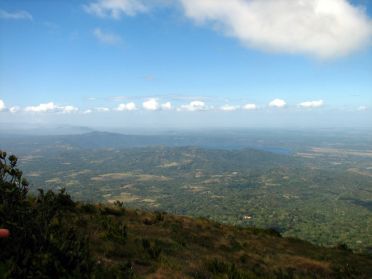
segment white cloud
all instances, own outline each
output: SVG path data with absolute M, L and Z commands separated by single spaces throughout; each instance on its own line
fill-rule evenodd
M 142 105 L 145 110 L 149 110 L 154 111 L 159 109 L 160 107 L 159 103 L 155 98 L 151 98 L 147 100 L 142 104 Z
M 102 43 L 110 45 L 115 45 L 120 44 L 122 40 L 120 36 L 116 34 L 112 33 L 109 33 L 104 31 L 99 28 L 97 28 L 93 30 L 93 32 L 94 36 Z
M 70 106 L 66 106 L 58 107 L 58 110 L 60 110 L 60 112 L 66 114 L 78 112 L 79 109 L 76 107 L 72 106 L 68 105 Z
M 94 109 L 98 112 L 108 112 L 111 110 L 109 108 L 105 107 L 98 107 Z
M 88 109 L 82 112 L 84 114 L 91 114 L 92 112 L 92 110 L 90 109 Z
M 235 106 L 227 104 L 223 105 L 220 109 L 223 111 L 234 111 L 240 108 L 238 107 L 240 106 Z
M 29 106 L 25 108 L 25 111 L 28 112 L 37 112 L 35 113 L 42 112 L 49 112 L 57 110 L 58 107 L 52 102 L 47 103 L 41 104 L 40 104 L 36 106 Z
M 68 105 L 69 106 L 59 106 L 53 103 L 54 102 L 50 102 L 48 103 L 43 103 L 36 106 L 29 106 L 24 109 L 27 112 L 39 113 L 54 112 L 66 114 L 77 112 L 79 109 L 76 107 Z
M 5 102 L 4 104 L 3 100 L 0 99 L 0 111 L 4 110 L 5 108 Z
M 132 16 L 137 15 L 135 14 L 146 12 L 148 8 L 141 1 L 137 0 L 98 0 L 87 5 L 82 6 L 86 12 L 103 18 L 108 17 L 115 19 L 120 19 L 123 15 Z
M 359 111 L 364 111 L 368 110 L 368 107 L 364 106 L 360 106 L 356 109 Z
M 164 110 L 171 110 L 172 108 L 172 106 L 170 102 L 166 102 L 166 103 L 161 104 L 161 109 Z
M 0 10 L 0 19 L 4 19 L 19 20 L 33 20 L 33 18 L 31 14 L 29 12 L 25 11 L 8 12 L 4 10 Z
M 303 108 L 318 108 L 323 106 L 324 105 L 324 101 L 322 100 L 318 100 L 314 101 L 306 101 L 299 104 L 297 105 Z
M 9 111 L 12 113 L 18 113 L 16 112 L 20 111 L 20 107 L 18 106 L 14 106 L 10 108 L 9 107 Z
M 137 109 L 136 105 L 132 102 L 128 102 L 130 103 L 125 103 L 119 104 L 119 106 L 115 109 L 118 111 L 132 111 Z
M 345 55 L 357 50 L 370 42 L 372 33 L 372 24 L 364 9 L 354 6 L 346 0 L 223 0 L 180 0 L 187 16 L 200 24 L 211 23 L 214 28 L 240 40 L 245 46 L 274 51 L 289 53 L 299 53 L 308 54 L 322 58 L 330 58 Z
M 253 110 L 257 109 L 257 105 L 252 103 L 247 103 L 249 104 L 245 104 L 243 107 L 244 110 Z
M 177 110 L 182 111 L 199 111 L 206 110 L 208 109 L 206 105 L 203 101 L 191 101 L 189 104 L 181 105 L 179 109 Z
M 269 103 L 270 108 L 271 107 L 282 108 L 286 106 L 286 102 L 284 100 L 280 99 L 275 99 L 273 100 Z

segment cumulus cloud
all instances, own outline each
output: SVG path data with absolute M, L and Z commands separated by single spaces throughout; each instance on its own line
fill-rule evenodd
M 170 110 L 172 109 L 172 105 L 170 101 L 161 104 L 156 98 L 150 98 L 143 102 L 142 105 L 143 109 L 152 111 L 161 110 Z
M 77 107 L 71 106 L 61 106 L 63 107 L 58 107 L 58 109 L 59 109 L 61 113 L 65 113 L 67 114 L 71 113 L 78 112 L 79 109 Z
M 189 104 L 181 105 L 178 110 L 181 111 L 200 111 L 207 110 L 207 108 L 206 104 L 202 101 L 191 101 Z
M 257 105 L 252 103 L 248 103 L 244 105 L 243 108 L 245 110 L 253 110 L 257 109 Z
M 306 101 L 299 104 L 298 105 L 299 107 L 306 108 L 318 108 L 323 106 L 324 105 L 324 101 L 322 100 L 316 100 L 314 101 Z
M 29 106 L 25 108 L 25 111 L 28 112 L 49 112 L 54 111 L 58 108 L 57 107 L 53 102 L 48 102 L 50 103 L 46 103 L 40 104 L 36 106 Z
M 136 105 L 134 104 L 136 103 L 130 102 L 129 103 L 125 103 L 119 104 L 119 106 L 115 109 L 118 111 L 133 111 L 137 109 Z
M 90 109 L 88 109 L 82 112 L 84 114 L 91 114 L 92 112 L 92 110 Z
M 223 111 L 234 111 L 240 108 L 238 107 L 240 106 L 228 105 L 230 104 L 226 104 L 221 107 L 219 108 Z
M 14 107 L 10 107 L 9 110 L 11 113 L 18 113 L 16 112 L 20 111 L 20 107 L 18 106 L 12 106 Z
M 39 113 L 54 112 L 66 114 L 77 112 L 79 109 L 76 107 L 68 105 L 69 106 L 59 106 L 53 103 L 54 102 L 50 102 L 48 103 L 43 103 L 36 106 L 29 106 L 24 109 L 27 112 Z
M 142 105 L 145 110 L 149 110 L 154 111 L 159 109 L 160 107 L 160 105 L 158 101 L 154 98 L 151 98 L 142 103 Z
M 94 109 L 98 112 L 108 112 L 111 110 L 109 108 L 105 107 L 98 107 Z
M 94 36 L 102 43 L 110 45 L 115 45 L 120 44 L 122 40 L 120 36 L 116 34 L 112 33 L 109 33 L 104 31 L 99 28 L 97 28 L 93 30 L 93 32 Z
M 170 102 L 166 102 L 166 103 L 161 104 L 161 109 L 164 110 L 171 110 L 172 108 L 172 106 Z
M 284 100 L 280 99 L 276 99 L 272 100 L 269 104 L 269 108 L 270 107 L 282 108 L 286 106 L 286 102 Z
M 22 11 L 8 12 L 4 10 L 0 10 L 0 19 L 20 20 L 33 20 L 33 19 L 32 15 L 28 12 L 26 11 Z
M 0 99 L 0 111 L 4 110 L 5 108 L 5 102 L 4 104 L 3 100 Z
M 129 16 L 133 16 L 139 13 L 147 12 L 148 8 L 142 1 L 136 0 L 98 0 L 83 6 L 84 10 L 88 13 L 102 18 L 109 17 L 115 19 L 120 19 L 123 15 Z
M 246 46 L 272 51 L 308 54 L 322 58 L 330 58 L 345 55 L 357 50 L 370 42 L 372 33 L 372 24 L 364 9 L 354 6 L 346 0 L 227 0 L 181 0 L 186 16 L 200 24 L 210 24 L 217 30 L 221 31 L 225 34 L 236 38 Z
M 364 111 L 368 110 L 368 107 L 364 106 L 360 106 L 356 109 L 359 111 Z

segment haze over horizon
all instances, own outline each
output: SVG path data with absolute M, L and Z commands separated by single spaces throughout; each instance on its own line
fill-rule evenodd
M 372 2 L 362 0 L 327 0 L 321 1 L 261 0 L 204 0 L 101 0 L 67 1 L 20 1 L 0 0 L 0 123 L 59 126 L 63 124 L 76 126 L 143 129 L 150 128 L 164 129 L 271 127 L 279 128 L 372 127 Z

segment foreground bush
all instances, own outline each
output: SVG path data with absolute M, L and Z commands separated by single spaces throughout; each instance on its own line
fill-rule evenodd
M 23 178 L 22 173 L 17 167 L 17 157 L 8 155 L 0 150 L 0 227 L 8 229 L 11 233 L 9 238 L 0 239 L 0 278 L 55 278 L 72 277 L 79 274 L 79 278 L 90 278 L 93 265 L 89 255 L 88 240 L 75 228 L 68 223 L 68 213 L 74 211 L 75 204 L 67 193 L 63 190 L 56 194 L 51 191 L 45 192 L 40 189 L 37 197 L 27 197 L 29 183 Z

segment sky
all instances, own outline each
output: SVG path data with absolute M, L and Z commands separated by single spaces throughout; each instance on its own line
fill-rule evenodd
M 0 123 L 28 123 L 141 128 L 262 127 L 372 127 L 372 1 L 361 0 L 93 0 L 0 0 Z

